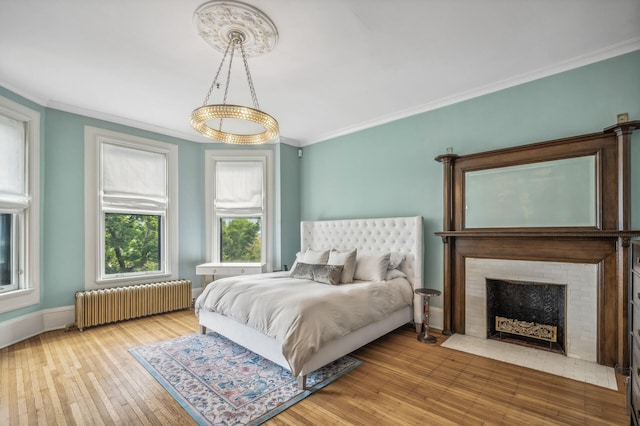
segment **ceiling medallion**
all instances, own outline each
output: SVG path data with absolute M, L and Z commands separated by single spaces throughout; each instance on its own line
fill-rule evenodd
M 244 3 L 229 1 L 212 1 L 199 6 L 194 15 L 194 22 L 201 37 L 212 47 L 223 54 L 230 42 L 230 34 L 241 32 L 247 38 L 242 42 L 247 57 L 254 57 L 270 52 L 276 46 L 278 39 L 278 33 L 275 25 L 268 16 L 258 9 Z

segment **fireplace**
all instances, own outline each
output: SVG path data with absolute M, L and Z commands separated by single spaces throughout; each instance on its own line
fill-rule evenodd
M 562 344 L 562 352 L 569 357 L 596 362 L 598 345 L 597 320 L 598 281 L 599 271 L 597 265 L 559 262 L 531 261 L 500 259 L 487 259 L 467 257 L 465 263 L 465 330 L 468 335 L 484 339 L 489 338 L 489 331 L 493 322 L 495 326 L 495 314 L 489 314 L 489 296 L 487 286 L 488 280 L 498 280 L 513 283 L 540 283 L 555 287 L 555 291 L 563 290 L 564 296 L 556 294 L 553 298 L 561 298 L 564 306 L 554 308 L 562 318 L 557 338 Z M 520 318 L 507 310 L 505 317 L 558 326 L 553 319 L 549 319 L 541 313 L 537 313 L 535 318 L 528 316 Z M 508 335 L 509 339 L 527 341 L 520 336 Z M 514 303 L 520 304 L 525 296 L 520 295 Z M 546 294 L 547 301 L 542 303 L 551 306 L 550 296 Z M 542 346 L 550 347 L 548 342 L 543 342 Z M 557 347 L 552 347 L 553 351 L 558 351 Z M 537 303 L 525 303 L 530 306 Z
M 504 341 L 565 354 L 566 285 L 538 282 L 532 282 L 486 278 L 487 328 L 487 338 L 504 340 Z
M 501 277 L 491 273 L 482 276 L 482 285 L 478 288 L 469 283 L 468 261 L 474 257 L 488 260 L 525 261 L 582 265 L 593 270 L 589 285 L 568 285 L 567 294 L 565 338 L 567 355 L 578 354 L 580 359 L 591 359 L 602 365 L 618 368 L 622 373 L 629 364 L 628 312 L 629 252 L 630 239 L 640 235 L 640 230 L 631 229 L 630 211 L 631 137 L 634 130 L 640 128 L 640 121 L 618 123 L 600 132 L 459 156 L 450 151 L 435 158 L 443 164 L 443 231 L 436 233 L 443 241 L 443 334 L 469 334 L 486 339 L 486 307 L 484 297 L 486 277 Z M 502 199 L 494 195 L 495 185 L 478 185 L 478 177 L 491 177 L 496 173 L 502 176 L 501 182 L 510 184 L 515 170 L 517 179 L 511 197 Z M 560 208 L 556 200 L 573 200 L 574 188 L 590 188 L 580 203 L 571 202 Z M 593 164 L 579 168 L 582 174 L 576 181 L 571 161 L 592 158 Z M 584 308 L 575 308 L 584 305 L 581 297 L 574 293 L 587 289 L 594 296 Z M 543 176 L 539 172 L 551 163 L 561 168 Z M 542 282 L 549 282 L 543 274 L 537 278 Z M 590 213 L 588 218 L 582 218 L 584 212 Z M 576 327 L 584 329 L 575 334 Z

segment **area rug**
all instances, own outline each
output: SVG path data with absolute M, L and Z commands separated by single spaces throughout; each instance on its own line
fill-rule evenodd
M 348 355 L 308 375 L 306 390 L 299 390 L 290 372 L 278 365 L 211 331 L 205 335 L 193 334 L 128 350 L 180 404 L 200 425 L 257 425 L 274 416 L 363 363 Z

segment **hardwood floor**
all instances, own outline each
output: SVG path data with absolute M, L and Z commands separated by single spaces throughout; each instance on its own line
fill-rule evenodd
M 415 333 L 408 329 L 391 333 L 354 353 L 364 364 L 270 420 L 267 425 L 477 425 L 483 424 L 532 425 L 578 424 L 583 425 L 628 425 L 621 376 L 618 392 L 433 345 L 425 345 L 416 340 Z M 187 310 L 78 331 L 58 331 L 48 332 L 0 350 L 0 425 L 99 424 L 194 425 L 194 421 L 149 373 L 129 354 L 128 349 L 198 331 L 197 321 L 192 311 Z

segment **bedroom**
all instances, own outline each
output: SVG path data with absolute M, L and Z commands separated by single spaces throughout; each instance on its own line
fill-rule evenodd
M 638 34 L 635 26 L 625 51 L 575 66 L 563 64 L 545 75 L 474 98 L 302 147 L 302 158 L 298 158 L 298 146 L 284 142 L 265 146 L 274 154 L 278 197 L 275 206 L 280 226 L 275 232 L 273 248 L 273 269 L 291 263 L 299 247 L 299 221 L 303 220 L 420 215 L 424 218 L 424 283 L 442 289 L 442 242 L 433 233 L 442 229 L 442 165 L 433 160 L 452 146 L 455 153 L 465 154 L 599 131 L 615 123 L 617 114 L 627 112 L 632 120 L 640 117 L 640 96 Z M 0 348 L 45 330 L 63 327 L 73 319 L 73 293 L 84 288 L 85 278 L 84 182 L 85 166 L 83 145 L 85 125 L 174 144 L 179 148 L 180 221 L 179 226 L 179 276 L 200 283 L 194 269 L 207 258 L 201 231 L 206 225 L 203 204 L 205 164 L 200 160 L 212 144 L 203 144 L 136 127 L 133 122 L 123 123 L 84 111 L 47 104 L 30 95 L 33 89 L 16 83 L 18 75 L 6 74 L 7 65 L 1 65 L 0 95 L 41 113 L 41 256 L 40 260 L 41 298 L 35 305 L 0 313 Z M 640 180 L 640 149 L 636 133 L 632 145 L 632 183 Z M 632 228 L 640 228 L 640 197 L 633 187 L 631 210 Z M 186 107 L 185 118 L 203 94 L 213 69 L 206 68 L 202 83 L 196 87 L 196 99 Z M 257 92 L 267 110 L 270 98 L 256 73 Z M 433 303 L 434 324 L 438 329 L 438 316 L 442 301 L 435 299 Z M 186 31 L 192 31 L 190 17 L 200 2 L 191 2 Z M 540 68 L 532 65 L 528 70 L 533 74 Z M 7 49 L 13 45 L 4 37 Z M 637 17 L 637 7 L 631 15 Z

